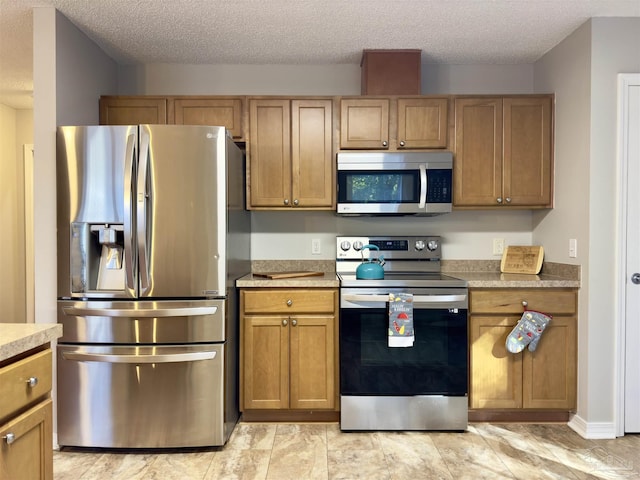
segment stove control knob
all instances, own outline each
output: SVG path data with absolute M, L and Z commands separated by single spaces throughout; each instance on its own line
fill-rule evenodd
M 415 248 L 417 251 L 421 251 L 424 250 L 425 246 L 426 246 L 424 241 L 422 240 L 417 240 L 415 243 Z
M 437 250 L 438 246 L 438 241 L 436 240 L 430 240 L 427 245 L 427 247 L 429 251 L 433 251 Z
M 360 241 L 354 241 L 353 246 L 353 247 L 356 251 L 360 251 L 362 249 L 363 245 L 364 244 Z
M 351 246 L 350 242 L 346 241 L 342 241 L 344 242 L 341 242 L 340 247 L 343 251 L 348 251 Z

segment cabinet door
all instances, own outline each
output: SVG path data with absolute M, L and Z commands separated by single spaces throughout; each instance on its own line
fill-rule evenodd
M 47 399 L 6 424 L 0 426 L 0 438 L 2 442 L 0 448 L 0 470 L 1 478 L 16 479 L 53 480 L 52 419 L 52 401 Z M 4 438 L 8 435 L 13 435 L 14 440 L 10 445 Z
M 504 196 L 506 204 L 516 206 L 529 206 L 552 207 L 552 149 L 551 145 L 552 133 L 552 100 L 548 97 L 529 98 L 515 97 L 503 99 L 504 131 Z
M 453 192 L 454 196 L 454 206 L 497 206 L 503 202 L 502 185 L 502 124 L 503 120 L 502 109 L 502 100 L 498 98 L 462 98 L 455 100 L 455 157 L 453 174 L 454 180 Z
M 576 349 L 577 321 L 575 316 L 554 316 L 552 320 L 541 336 L 538 346 L 533 353 L 525 349 L 523 360 L 523 407 L 528 408 L 574 409 L 576 401 L 576 382 L 577 368 Z
M 333 208 L 334 174 L 334 167 L 332 145 L 332 100 L 293 100 L 291 104 L 292 154 L 292 191 L 293 205 L 301 207 L 320 207 Z
M 291 205 L 291 178 L 290 101 L 285 99 L 251 99 L 249 105 L 249 116 L 250 134 L 248 184 L 248 207 L 287 207 Z
M 389 99 L 379 98 L 381 99 L 342 98 L 341 105 L 340 145 L 342 149 L 389 149 Z
M 448 102 L 446 98 L 398 98 L 398 132 L 397 136 L 398 148 L 447 148 L 447 116 Z
M 289 407 L 289 316 L 246 316 L 242 319 L 244 323 L 243 356 L 243 397 L 244 409 L 285 409 Z
M 230 131 L 234 139 L 239 140 L 244 138 L 242 111 L 242 99 L 238 98 L 205 98 L 197 97 L 195 98 L 176 98 L 174 101 L 174 123 L 188 125 L 203 125 L 224 126 Z
M 331 409 L 335 407 L 334 346 L 334 316 L 296 316 L 291 318 L 290 327 L 290 408 L 295 409 Z
M 166 98 L 156 97 L 101 97 L 99 101 L 99 116 L 101 125 L 126 125 L 149 124 L 168 124 L 168 119 L 167 112 L 168 106 L 168 102 Z
M 523 407 L 522 388 L 522 354 L 515 355 L 507 351 L 505 344 L 506 338 L 516 324 L 519 317 L 512 317 L 478 316 L 472 315 L 470 322 L 470 408 L 519 408 Z

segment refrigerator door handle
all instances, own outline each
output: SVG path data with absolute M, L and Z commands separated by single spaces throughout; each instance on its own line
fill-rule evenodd
M 63 310 L 66 316 L 92 316 L 115 317 L 139 317 L 166 317 L 189 316 L 203 316 L 216 314 L 218 310 L 217 306 L 209 307 L 183 307 L 156 309 L 128 309 L 104 308 L 63 307 Z
M 147 241 L 147 202 L 149 201 L 150 193 L 147 189 L 147 182 L 149 171 L 149 149 L 150 137 L 148 132 L 142 127 L 140 127 L 140 148 L 137 190 L 137 233 L 139 264 L 139 270 L 140 288 L 139 295 L 142 296 L 148 292 L 150 288 L 149 263 L 149 255 Z
M 133 226 L 133 210 L 134 206 L 132 197 L 134 190 L 133 184 L 136 148 L 136 136 L 130 133 L 127 138 L 125 163 L 124 194 L 124 250 L 126 275 L 125 280 L 126 284 L 126 288 L 132 297 L 137 295 L 136 290 L 136 284 L 134 274 L 136 259 L 134 255 Z
M 128 364 L 173 363 L 189 362 L 215 359 L 217 351 L 189 351 L 173 353 L 159 354 L 119 354 L 91 353 L 78 350 L 76 351 L 62 351 L 62 358 L 66 360 L 71 360 L 85 362 L 98 362 Z

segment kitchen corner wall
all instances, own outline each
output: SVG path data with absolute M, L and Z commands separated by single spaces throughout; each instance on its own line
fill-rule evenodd
M 493 238 L 503 238 L 506 244 L 530 245 L 532 241 L 532 213 L 528 210 L 516 211 L 458 211 L 438 217 L 340 217 L 331 212 L 252 212 L 252 256 L 253 260 L 280 259 L 311 259 L 322 260 L 335 258 L 335 236 L 349 234 L 391 234 L 439 235 L 443 236 L 443 259 L 501 259 L 492 254 Z M 360 95 L 360 65 L 197 65 L 151 64 L 134 67 L 119 67 L 118 92 L 109 92 L 125 95 L 169 95 L 173 94 L 196 95 Z M 422 94 L 512 94 L 533 92 L 533 65 L 440 65 L 424 64 Z M 311 253 L 311 239 L 320 239 L 321 251 L 320 255 Z

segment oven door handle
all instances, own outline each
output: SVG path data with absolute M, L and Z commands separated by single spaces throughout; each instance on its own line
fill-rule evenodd
M 413 300 L 414 304 L 439 303 L 446 303 L 466 301 L 466 295 L 414 295 Z M 343 294 L 342 297 L 345 301 L 358 302 L 376 302 L 387 303 L 389 300 L 389 295 L 371 294 Z

